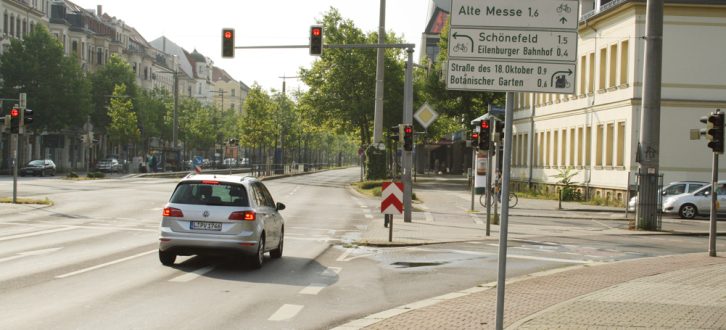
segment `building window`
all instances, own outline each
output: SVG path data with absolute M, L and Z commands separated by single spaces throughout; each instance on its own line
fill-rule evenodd
M 3 16 L 3 32 L 6 34 L 8 34 L 8 15 L 6 11 Z
M 617 147 L 617 161 L 616 165 L 622 167 L 624 166 L 625 143 L 625 122 L 618 122 Z
M 577 155 L 577 161 L 576 165 L 579 166 L 583 166 L 583 159 L 582 157 L 583 153 L 582 149 L 583 143 L 583 127 L 578 127 L 577 130 L 577 137 L 578 145 L 577 143 L 578 148 Z
M 581 56 L 580 65 L 580 72 L 579 77 L 580 83 L 579 88 L 578 95 L 584 95 L 586 90 L 586 56 Z
M 571 167 L 575 165 L 575 149 L 576 151 L 575 144 L 575 128 L 571 128 L 569 134 L 569 166 L 572 166 Z
M 566 150 L 567 134 L 567 130 L 563 129 L 561 133 L 561 141 L 560 156 L 560 160 L 559 165 L 561 166 L 565 166 L 566 164 L 566 154 L 567 154 Z
M 586 128 L 585 135 L 585 150 L 586 148 L 585 155 L 585 165 L 589 167 L 590 166 L 592 165 L 591 160 L 591 152 L 592 134 L 592 130 L 591 126 L 587 126 Z
M 10 18 L 10 36 L 14 36 L 15 26 L 15 18 L 16 17 L 12 16 Z
M 540 132 L 538 135 L 538 151 L 537 149 L 538 154 L 538 158 L 537 165 L 541 167 L 542 166 L 544 166 L 544 132 Z
M 617 44 L 614 44 L 610 46 L 609 59 L 609 82 L 608 86 L 611 87 L 615 87 L 617 84 L 616 80 L 617 72 Z
M 599 64 L 599 80 L 598 89 L 603 91 L 606 87 L 607 67 L 607 46 L 606 48 L 602 48 L 600 51 Z
M 628 40 L 621 42 L 620 49 L 620 84 L 623 85 L 628 84 L 629 64 L 628 63 L 629 56 L 628 45 Z
M 545 166 L 551 166 L 553 160 L 551 156 L 552 154 L 552 146 L 551 139 L 552 133 L 551 131 L 547 131 L 546 144 L 545 148 L 546 152 L 545 159 Z
M 595 166 L 603 166 L 603 156 L 604 134 L 604 125 L 597 125 L 596 135 L 596 151 Z
M 236 91 L 233 87 L 231 90 L 231 96 L 234 97 L 236 96 Z
M 595 73 L 595 53 L 590 53 L 589 56 L 589 60 L 588 81 L 588 88 L 587 92 L 589 93 L 593 93 L 594 91 L 594 85 L 595 79 L 594 81 Z
M 609 123 L 611 124 L 607 124 L 606 141 L 606 166 L 614 166 L 614 146 L 616 142 L 616 138 L 614 134 L 614 123 Z

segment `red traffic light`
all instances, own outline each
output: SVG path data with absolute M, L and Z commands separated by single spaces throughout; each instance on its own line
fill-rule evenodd
M 489 127 L 489 122 L 487 121 L 482 120 L 480 125 L 480 127 L 484 129 L 488 129 Z
M 20 113 L 19 109 L 15 108 L 12 108 L 10 111 L 10 116 L 13 117 L 19 117 Z
M 233 32 L 228 30 L 226 31 L 224 31 L 224 38 L 227 39 L 232 39 L 233 37 Z
M 412 132 L 412 127 L 410 126 L 405 126 L 404 131 L 407 134 L 411 134 Z
M 479 136 L 479 134 L 477 133 L 472 133 L 471 135 L 471 139 L 474 140 L 478 140 Z
M 322 32 L 322 29 L 319 27 L 313 27 L 311 30 L 311 34 L 316 37 L 320 36 Z

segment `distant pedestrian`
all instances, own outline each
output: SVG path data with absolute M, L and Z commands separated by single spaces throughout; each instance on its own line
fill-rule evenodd
M 157 161 L 156 156 L 152 154 L 148 162 L 150 172 L 157 172 Z

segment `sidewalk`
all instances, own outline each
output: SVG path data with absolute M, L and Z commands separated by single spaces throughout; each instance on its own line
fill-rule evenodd
M 507 279 L 504 314 L 504 327 L 514 329 L 583 329 L 641 328 L 726 329 L 726 257 L 708 257 L 706 251 L 702 253 L 637 259 L 603 264 L 588 264 Z M 498 226 L 491 225 L 491 236 L 485 236 L 485 212 L 476 200 L 475 207 L 479 212 L 471 212 L 471 194 L 465 189 L 466 179 L 457 177 L 419 177 L 413 191 L 422 202 L 414 205 L 412 222 L 404 223 L 401 215 L 394 217 L 393 241 L 388 243 L 388 232 L 379 217 L 371 222 L 359 243 L 380 246 L 414 245 L 475 240 L 499 240 Z M 558 201 L 520 199 L 517 206 L 510 210 L 509 239 L 521 239 L 551 231 L 559 235 L 583 236 L 596 234 L 641 235 L 708 235 L 708 220 L 681 220 L 664 218 L 661 232 L 630 231 L 624 210 L 563 202 L 563 210 L 558 209 Z M 341 325 L 337 329 L 490 329 L 495 327 L 497 290 L 496 282 L 405 305 Z M 533 218 L 558 218 L 577 219 L 600 225 L 597 230 L 568 227 L 531 225 Z M 721 220 L 719 234 L 726 234 L 726 224 Z M 520 219 L 531 219 L 527 225 L 517 224 Z

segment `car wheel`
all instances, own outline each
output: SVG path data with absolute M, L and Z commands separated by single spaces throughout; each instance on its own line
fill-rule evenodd
M 258 248 L 256 254 L 250 258 L 251 264 L 250 264 L 253 269 L 260 269 L 262 266 L 264 259 L 265 235 L 262 235 L 258 244 Z
M 55 176 L 55 170 L 51 171 L 51 175 L 50 173 L 51 176 Z
M 163 266 L 172 266 L 174 263 L 176 258 L 176 254 L 168 252 L 164 252 L 160 250 L 159 253 L 159 259 Z
M 280 238 L 278 246 L 274 249 L 270 251 L 270 254 L 271 258 L 277 259 L 282 257 L 284 241 L 284 228 L 283 228 L 280 233 Z
M 696 206 L 692 204 L 685 204 L 680 207 L 679 212 L 679 216 L 686 219 L 693 219 L 698 213 Z

